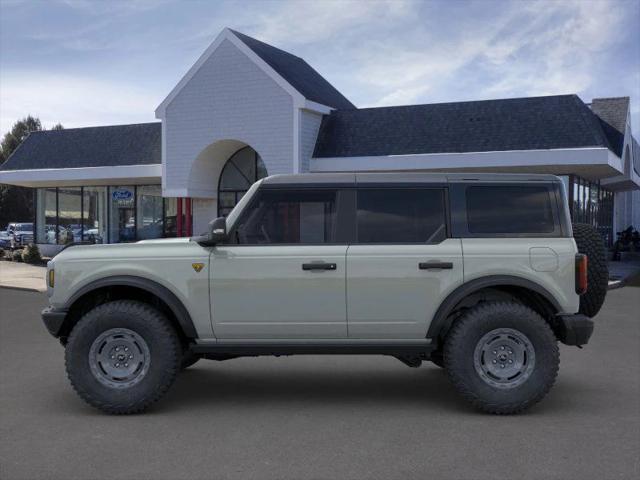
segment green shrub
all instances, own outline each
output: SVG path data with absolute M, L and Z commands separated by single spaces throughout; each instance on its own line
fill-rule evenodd
M 4 249 L 0 248 L 0 259 L 4 258 L 5 254 L 5 253 Z
M 35 244 L 28 244 L 23 250 L 22 255 L 22 259 L 24 262 L 34 264 L 42 262 L 42 258 L 37 245 Z
M 23 261 L 22 256 L 22 252 L 18 250 L 16 250 L 12 252 L 11 257 L 12 261 L 17 262 L 21 262 Z

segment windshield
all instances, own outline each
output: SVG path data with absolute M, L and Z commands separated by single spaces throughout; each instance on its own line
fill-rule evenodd
M 15 227 L 15 231 L 32 231 L 33 227 L 33 224 L 31 223 L 22 223 L 20 224 L 16 224 Z

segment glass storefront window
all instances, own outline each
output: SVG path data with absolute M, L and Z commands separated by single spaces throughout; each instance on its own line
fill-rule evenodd
M 137 187 L 137 240 L 145 239 L 160 238 L 163 236 L 163 200 L 161 192 L 161 187 L 157 185 Z
M 66 188 L 58 188 L 58 235 L 57 244 L 64 245 L 81 241 L 82 237 L 81 204 L 81 187 L 68 187 Z
M 135 241 L 136 237 L 135 200 L 135 186 L 116 186 L 109 188 L 110 216 L 109 214 L 109 243 L 118 243 Z
M 94 243 L 107 243 L 106 221 L 107 213 L 106 187 L 84 187 L 83 192 L 83 225 L 82 240 Z
M 55 244 L 57 241 L 56 228 L 57 230 L 57 192 L 56 188 L 40 188 L 37 192 L 36 225 L 36 242 L 43 244 Z
M 611 246 L 613 241 L 613 193 L 605 189 L 597 182 L 590 181 L 575 175 L 571 175 L 569 180 L 572 190 L 571 218 L 574 223 L 587 223 L 592 225 L 598 229 L 607 245 Z
M 164 237 L 177 237 L 177 198 L 164 198 Z
M 218 191 L 218 216 L 227 216 L 254 182 L 267 176 L 267 172 L 264 163 L 256 151 L 249 147 L 245 147 L 234 154 L 229 158 L 221 173 Z
M 131 242 L 138 240 L 176 236 L 177 198 L 163 198 L 160 185 L 145 185 L 143 186 L 103 186 L 38 188 L 36 192 L 35 231 L 35 241 L 40 244 L 53 244 L 64 245 L 74 242 L 108 243 Z

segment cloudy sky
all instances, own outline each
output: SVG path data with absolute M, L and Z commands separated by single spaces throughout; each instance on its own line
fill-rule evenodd
M 29 114 L 39 116 L 47 128 L 58 122 L 70 127 L 154 121 L 154 110 L 225 25 L 301 56 L 359 107 L 575 93 L 588 103 L 593 97 L 632 96 L 633 132 L 640 133 L 640 0 L 590 1 L 425 1 L 403 0 L 373 1 L 292 0 L 288 1 L 160 0 L 95 1 L 83 0 L 0 0 L 0 132 L 6 131 L 15 120 Z

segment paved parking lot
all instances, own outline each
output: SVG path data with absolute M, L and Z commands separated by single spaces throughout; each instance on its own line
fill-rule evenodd
M 591 344 L 582 350 L 562 346 L 561 371 L 556 386 L 544 401 L 525 415 L 498 418 L 473 412 L 455 394 L 442 371 L 429 365 L 410 370 L 395 359 L 379 357 L 305 357 L 242 359 L 219 363 L 201 362 L 180 377 L 167 397 L 147 414 L 124 417 L 107 416 L 92 409 L 76 397 L 67 383 L 63 366 L 63 348 L 45 332 L 38 315 L 46 300 L 44 294 L 0 289 L 0 479 L 176 479 L 180 478 L 303 479 L 423 479 L 427 478 L 484 479 L 639 479 L 640 467 L 640 288 L 628 287 L 610 292 Z

